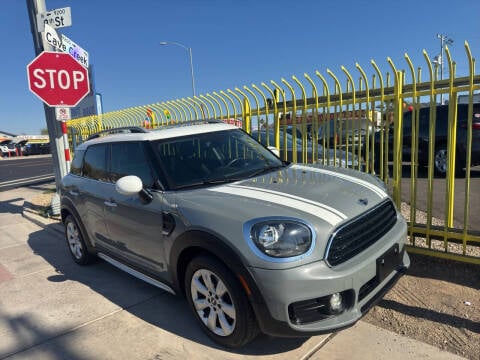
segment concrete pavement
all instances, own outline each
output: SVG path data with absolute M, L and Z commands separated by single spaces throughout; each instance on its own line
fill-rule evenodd
M 302 339 L 283 339 L 261 336 L 243 349 L 231 351 L 217 346 L 200 329 L 183 299 L 175 297 L 130 276 L 102 261 L 86 267 L 77 266 L 71 259 L 66 246 L 61 226 L 54 220 L 45 219 L 23 208 L 24 203 L 43 190 L 47 185 L 15 189 L 0 194 L 0 359 L 175 359 L 369 359 L 461 359 L 456 356 L 426 344 L 384 330 L 361 321 L 356 326 L 333 335 L 318 336 Z

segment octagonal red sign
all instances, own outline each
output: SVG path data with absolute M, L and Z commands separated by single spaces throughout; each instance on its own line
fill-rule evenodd
M 90 91 L 88 71 L 69 54 L 52 52 L 43 52 L 27 65 L 28 82 L 30 90 L 49 106 L 54 107 L 58 106 L 67 107 L 72 107 L 77 105 Z

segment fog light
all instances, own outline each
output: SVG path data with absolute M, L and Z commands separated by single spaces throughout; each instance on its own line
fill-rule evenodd
M 340 293 L 336 293 L 331 295 L 329 303 L 330 303 L 330 309 L 332 313 L 339 313 L 343 311 L 344 309 L 343 301 L 342 296 Z

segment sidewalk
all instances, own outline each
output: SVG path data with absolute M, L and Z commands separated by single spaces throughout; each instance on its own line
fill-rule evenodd
M 71 259 L 65 243 L 62 226 L 58 221 L 41 217 L 28 208 L 29 200 L 43 192 L 48 185 L 0 192 L 0 300 L 0 359 L 212 359 L 316 359 L 419 359 L 462 359 L 456 356 L 415 340 L 390 332 L 361 321 L 353 327 L 339 333 L 302 339 L 284 339 L 261 336 L 241 350 L 231 351 L 218 347 L 205 336 L 189 311 L 186 302 L 132 277 L 101 261 L 88 267 L 79 267 Z

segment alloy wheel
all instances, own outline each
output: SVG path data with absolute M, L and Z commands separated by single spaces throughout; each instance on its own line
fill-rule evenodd
M 446 174 L 447 170 L 447 150 L 445 149 L 439 149 L 435 154 L 435 158 L 434 160 L 435 164 L 435 168 L 439 174 Z
M 67 226 L 66 227 L 66 233 L 69 246 L 71 252 L 76 259 L 81 259 L 83 255 L 83 250 L 82 243 L 81 243 L 79 230 L 76 225 L 72 222 L 68 222 Z
M 193 274 L 191 281 L 191 296 L 193 304 L 198 315 L 201 320 L 208 329 L 216 335 L 225 337 L 231 335 L 235 329 L 236 321 L 236 310 L 229 290 L 218 276 L 210 270 L 200 269 Z

